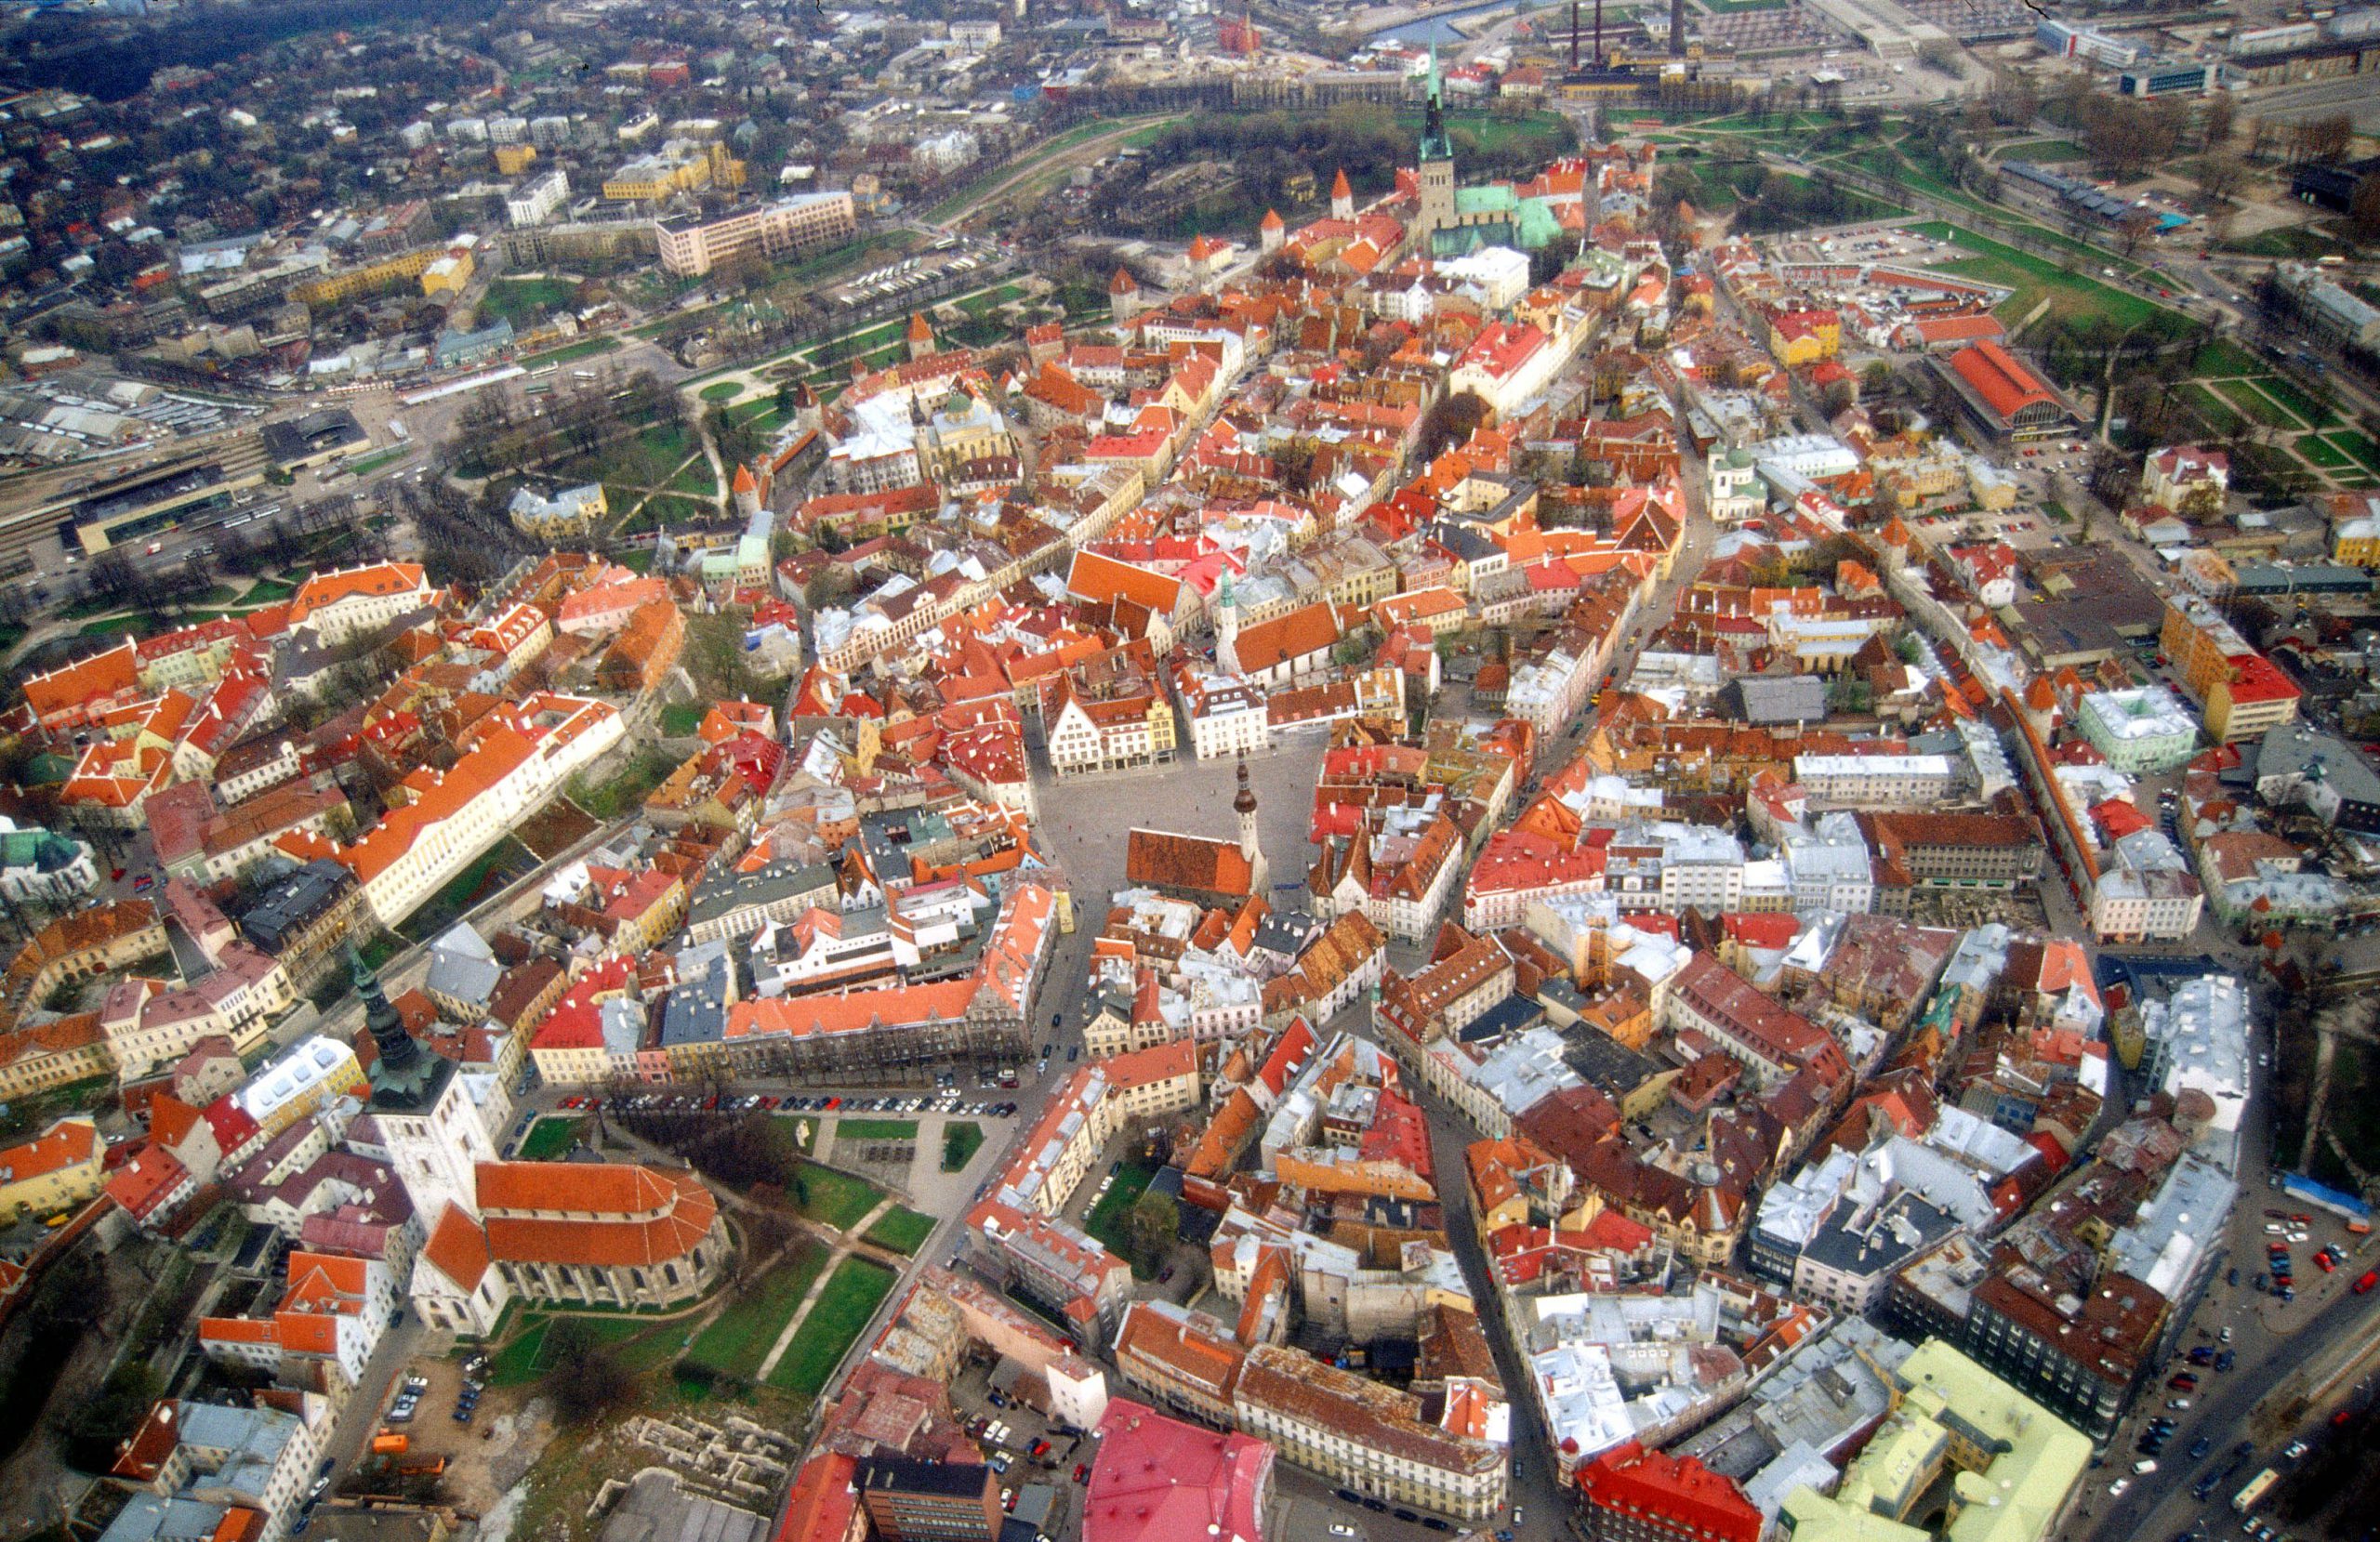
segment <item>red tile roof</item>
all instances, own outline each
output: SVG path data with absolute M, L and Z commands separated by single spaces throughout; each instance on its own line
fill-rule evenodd
M 1986 339 L 1951 355 L 1950 364 L 2002 418 L 2012 418 L 2021 410 L 2035 403 L 2056 403 L 2056 396 L 2031 370 L 2009 354 L 2000 344 Z

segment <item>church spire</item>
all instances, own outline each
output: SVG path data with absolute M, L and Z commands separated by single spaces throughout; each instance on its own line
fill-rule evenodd
M 1236 772 L 1237 788 L 1233 807 L 1237 817 L 1240 852 L 1255 875 L 1255 891 L 1261 893 L 1264 872 L 1264 866 L 1256 816 L 1258 805 L 1250 782 L 1244 752 L 1239 757 Z
M 1425 109 L 1425 121 L 1420 147 L 1420 157 L 1423 162 L 1451 159 L 1452 153 L 1443 117 L 1442 81 L 1438 63 L 1436 43 L 1432 41 Z
M 366 1024 L 375 1040 L 380 1065 L 392 1074 L 402 1074 L 422 1052 L 358 951 L 350 943 L 347 950 L 351 984 L 366 1007 Z

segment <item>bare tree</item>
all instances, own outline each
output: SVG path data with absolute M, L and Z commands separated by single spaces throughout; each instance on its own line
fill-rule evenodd
M 2211 152 L 2199 159 L 2193 179 L 2211 204 L 2221 204 L 2230 202 L 2244 183 L 2247 174 L 2246 163 L 2236 154 L 2220 152 Z

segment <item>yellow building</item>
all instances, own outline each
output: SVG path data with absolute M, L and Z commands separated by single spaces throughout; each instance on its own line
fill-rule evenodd
M 430 297 L 459 295 L 469 283 L 475 269 L 473 257 L 468 249 L 457 249 L 440 257 L 424 268 L 420 275 L 420 283 L 424 295 Z
M 2342 563 L 2369 569 L 2380 566 L 2380 519 L 2360 518 L 2342 522 L 2334 531 L 2334 560 Z
M 301 303 L 317 308 L 339 304 L 344 300 L 392 288 L 419 277 L 432 263 L 447 256 L 443 246 L 428 246 L 325 275 L 292 288 L 289 294 Z
M 1949 1542 L 2043 1542 L 2092 1459 L 2089 1439 L 1942 1340 L 1931 1339 L 1915 1351 L 1895 1373 L 1896 1408 L 1846 1472 L 1832 1498 L 1805 1485 L 1787 1494 L 1778 1518 L 1784 1535 L 1794 1542 L 1925 1542 L 1937 1535 Z M 1950 1470 L 1948 1506 L 1939 1533 L 1910 1522 L 1921 1501 L 1941 1493 L 1936 1481 Z
M 537 155 L 535 146 L 522 144 L 509 144 L 496 147 L 494 153 L 496 168 L 501 175 L 516 176 L 524 171 L 536 162 Z
M 681 191 L 694 192 L 712 186 L 732 190 L 745 185 L 746 165 L 733 157 L 722 143 L 697 144 L 678 139 L 665 146 L 660 152 L 628 162 L 604 182 L 602 191 L 604 198 L 635 202 L 662 202 Z
M 1769 347 L 1778 362 L 1790 369 L 1836 357 L 1840 351 L 1841 327 L 1838 313 L 1830 308 L 1779 310 L 1770 314 Z
M 2252 654 L 2235 662 L 2230 676 L 2216 680 L 2206 696 L 2203 717 L 2205 729 L 2218 745 L 2258 737 L 2269 730 L 2296 719 L 2302 692 L 2278 667 L 2260 655 Z
M 0 1222 L 11 1222 L 32 1216 L 47 1216 L 74 1208 L 98 1194 L 103 1186 L 104 1144 L 89 1118 L 60 1119 L 36 1139 L 0 1150 Z

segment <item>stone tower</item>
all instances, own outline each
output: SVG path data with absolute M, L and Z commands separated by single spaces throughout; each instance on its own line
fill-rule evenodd
M 398 1177 L 426 1226 L 433 1227 L 450 1204 L 476 1217 L 476 1165 L 498 1157 L 482 1112 L 451 1061 L 422 1048 L 351 944 L 347 951 L 351 983 L 365 1006 L 365 1021 L 377 1053 L 368 1075 L 370 1093 L 365 1104 Z
M 1268 209 L 1260 226 L 1261 253 L 1268 256 L 1280 250 L 1284 244 L 1286 230 L 1285 222 L 1276 210 Z
M 1336 174 L 1331 191 L 1331 215 L 1334 219 L 1352 220 L 1355 215 L 1352 186 L 1342 167 Z
M 1426 253 L 1427 240 L 1438 231 L 1454 228 L 1457 223 L 1454 162 L 1450 138 L 1445 125 L 1441 81 L 1435 43 L 1432 48 L 1423 130 L 1419 144 L 1419 198 L 1415 228 L 1416 245 Z
M 1251 890 L 1260 894 L 1265 892 L 1267 871 L 1257 823 L 1257 804 L 1243 753 L 1238 761 L 1236 774 L 1237 788 L 1233 807 L 1237 817 L 1240 853 L 1251 868 Z
M 915 361 L 932 356 L 938 349 L 931 325 L 922 311 L 914 312 L 908 325 L 906 336 L 906 349 L 910 360 Z
M 1215 618 L 1217 667 L 1227 674 L 1236 676 L 1241 673 L 1236 649 L 1239 620 L 1229 573 L 1225 572 L 1220 583 Z

